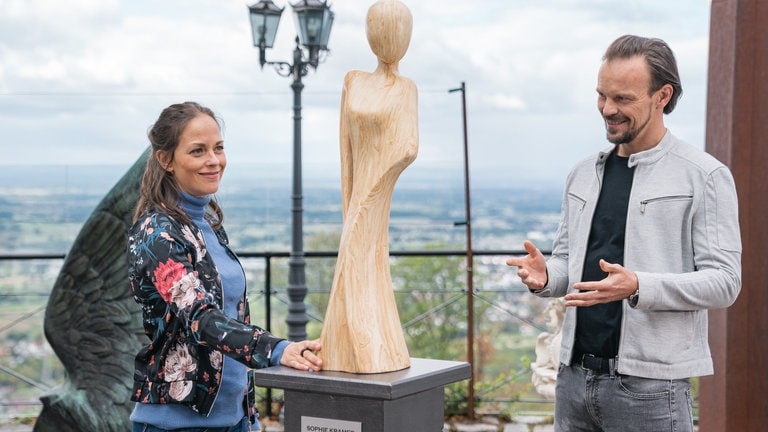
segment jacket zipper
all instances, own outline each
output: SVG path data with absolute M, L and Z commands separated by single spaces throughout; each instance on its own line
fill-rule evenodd
M 641 208 L 640 209 L 641 213 L 645 213 L 646 205 L 662 201 L 668 201 L 677 200 L 690 199 L 694 196 L 689 194 L 690 195 L 675 195 L 663 197 L 653 198 L 640 201 Z
M 583 211 L 585 207 L 586 203 L 586 200 L 578 196 L 571 192 L 569 192 L 568 195 L 571 199 L 572 198 L 580 203 L 580 206 L 579 211 Z

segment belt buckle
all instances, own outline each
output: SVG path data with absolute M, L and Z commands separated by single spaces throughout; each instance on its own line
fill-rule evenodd
M 603 369 L 602 364 L 602 358 L 595 356 L 591 354 L 582 354 L 581 365 L 582 369 L 590 370 L 592 371 L 599 372 Z
M 595 356 L 591 354 L 582 354 L 581 366 L 583 370 L 590 370 L 602 374 L 608 373 L 612 379 L 615 377 L 616 367 L 616 358 L 604 358 Z

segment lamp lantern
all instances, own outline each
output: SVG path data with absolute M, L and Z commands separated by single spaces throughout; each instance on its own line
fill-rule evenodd
M 279 23 L 283 8 L 279 8 L 270 0 L 260 0 L 260 1 L 248 7 L 252 31 L 252 37 L 254 46 L 259 48 L 260 64 L 263 67 L 266 62 L 266 58 L 265 54 L 266 48 L 272 48 L 274 44 Z
M 326 0 L 301 0 L 292 5 L 298 32 L 299 42 L 309 50 L 309 63 L 312 67 L 316 68 L 318 64 L 320 51 L 327 51 L 328 42 L 334 18 L 334 14 L 331 10 Z
M 267 48 L 272 48 L 283 9 L 278 7 L 270 0 L 261 0 L 249 7 L 249 12 L 254 46 L 259 47 L 260 63 L 262 70 L 265 63 L 273 66 L 279 75 L 292 78 L 293 102 L 293 166 L 291 203 L 291 245 L 287 291 L 289 299 L 286 321 L 288 328 L 288 339 L 292 341 L 306 340 L 306 325 L 309 318 L 306 312 L 305 297 L 308 291 L 305 273 L 306 264 L 303 243 L 302 141 L 301 115 L 302 107 L 301 94 L 304 87 L 302 78 L 307 75 L 310 65 L 314 70 L 319 66 L 321 51 L 329 51 L 327 46 L 334 15 L 326 0 L 301 0 L 292 5 L 294 10 L 298 36 L 296 38 L 292 62 L 282 61 L 267 61 L 265 57 Z M 269 318 L 266 329 L 269 330 Z

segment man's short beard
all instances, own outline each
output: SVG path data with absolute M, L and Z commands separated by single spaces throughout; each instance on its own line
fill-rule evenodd
M 612 143 L 617 145 L 630 143 L 635 140 L 640 133 L 642 131 L 647 127 L 651 120 L 650 113 L 648 117 L 643 124 L 637 127 L 631 128 L 621 135 L 612 139 L 611 138 L 609 133 L 607 131 L 606 137 L 608 141 Z M 627 121 L 626 116 L 621 120 Z
M 617 137 L 611 138 L 610 134 L 606 134 L 607 140 L 612 143 L 617 145 L 630 143 L 637 137 L 638 131 L 636 130 L 630 130 Z

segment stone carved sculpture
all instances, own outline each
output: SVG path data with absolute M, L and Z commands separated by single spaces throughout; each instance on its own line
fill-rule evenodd
M 555 400 L 555 388 L 559 362 L 559 355 L 562 338 L 562 325 L 565 313 L 565 306 L 562 298 L 552 298 L 549 302 L 543 313 L 548 317 L 547 326 L 550 332 L 543 332 L 538 336 L 535 348 L 536 358 L 535 362 L 531 362 L 532 376 L 532 382 L 536 391 L 549 400 Z
M 366 19 L 366 31 L 369 44 L 379 63 L 374 72 L 350 71 L 345 77 L 341 100 L 340 127 L 341 179 L 343 226 L 334 278 L 321 336 L 324 349 L 320 352 L 324 369 L 357 373 L 379 373 L 409 368 L 410 360 L 395 301 L 389 266 L 388 228 L 391 199 L 395 183 L 402 171 L 415 160 L 418 148 L 417 88 L 411 80 L 398 74 L 398 64 L 407 51 L 412 31 L 412 17 L 407 7 L 397 0 L 379 0 L 370 7 Z
M 128 418 L 133 406 L 130 397 L 132 389 L 133 361 L 143 335 L 141 311 L 135 304 L 128 285 L 126 256 L 127 232 L 138 197 L 139 187 L 148 155 L 147 150 L 100 202 L 84 224 L 65 259 L 50 295 L 44 318 L 44 329 L 47 340 L 66 369 L 67 381 L 56 393 L 41 397 L 43 407 L 34 427 L 34 432 L 79 432 L 83 431 L 120 432 L 130 430 L 131 424 Z

